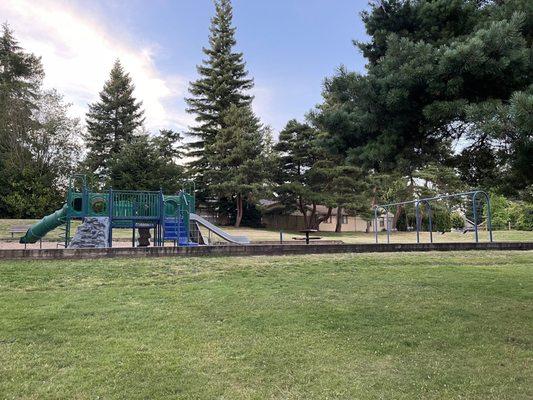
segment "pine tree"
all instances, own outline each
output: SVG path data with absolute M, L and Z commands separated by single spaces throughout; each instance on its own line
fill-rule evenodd
M 125 190 L 131 189 L 142 190 L 158 190 L 161 188 L 166 192 L 176 191 L 180 184 L 180 180 L 183 176 L 183 167 L 177 163 L 176 156 L 172 148 L 167 141 L 168 135 L 171 131 L 167 130 L 155 137 L 147 134 L 136 135 L 131 142 L 122 148 L 120 152 L 116 154 L 109 164 L 110 172 L 110 184 L 113 188 Z
M 277 153 L 277 170 L 275 179 L 278 185 L 276 189 L 281 202 L 285 207 L 287 212 L 297 208 L 302 214 L 306 228 L 318 228 L 321 222 L 329 218 L 335 205 L 332 193 L 328 190 L 331 177 L 327 170 L 331 166 L 327 150 L 320 145 L 319 138 L 320 132 L 309 124 L 291 120 L 280 133 L 278 142 L 274 148 Z M 317 216 L 317 205 L 325 205 L 328 209 L 327 214 L 321 217 Z
M 0 38 L 0 215 L 13 215 L 11 208 L 5 201 L 5 197 L 12 194 L 14 190 L 13 185 L 18 178 L 12 178 L 17 174 L 21 173 L 31 155 L 26 145 L 29 133 L 38 127 L 38 123 L 33 116 L 39 96 L 39 91 L 44 74 L 40 58 L 30 53 L 25 52 L 19 45 L 8 25 L 4 24 L 2 28 L 2 34 Z
M 13 163 L 12 168 L 21 168 L 21 151 L 20 147 L 29 131 L 34 128 L 35 122 L 32 115 L 39 97 L 39 91 L 44 74 L 40 59 L 31 53 L 27 53 L 20 47 L 8 25 L 4 24 L 2 28 L 2 37 L 0 37 L 0 154 L 5 162 L 9 157 Z
M 501 160 L 509 165 L 501 169 L 501 162 L 492 162 L 498 154 L 496 144 L 502 137 L 494 137 L 485 129 L 477 129 L 485 118 L 492 123 L 497 114 L 487 111 L 492 103 L 508 104 L 515 93 L 526 90 L 530 84 L 533 65 L 531 61 L 530 25 L 527 10 L 530 3 L 523 0 L 496 1 L 442 0 L 428 1 L 382 0 L 362 16 L 371 41 L 358 45 L 368 59 L 367 71 L 364 75 L 342 69 L 332 78 L 325 81 L 324 103 L 320 108 L 318 126 L 330 135 L 330 146 L 370 172 L 387 173 L 398 173 L 410 180 L 428 164 L 453 165 L 457 158 L 452 147 L 459 138 L 469 144 L 463 151 L 459 166 L 468 172 L 475 186 L 475 178 L 480 175 L 492 190 L 498 183 L 491 177 L 516 167 L 511 158 Z M 523 137 L 519 146 L 508 146 L 513 152 L 525 150 Z M 517 175 L 518 180 L 513 181 L 513 186 L 523 186 L 526 181 Z M 503 181 L 509 181 L 509 173 L 502 175 Z M 472 120 L 476 115 L 483 118 L 479 121 Z M 413 198 L 413 192 L 407 194 L 407 198 Z
M 259 120 L 253 113 L 250 106 L 239 107 L 232 105 L 225 113 L 223 119 L 224 126 L 217 135 L 213 143 L 206 147 L 210 168 L 206 173 L 206 177 L 211 183 L 209 189 L 212 194 L 233 200 L 235 207 L 235 226 L 239 227 L 243 216 L 245 202 L 251 202 L 264 191 L 270 170 L 269 165 L 269 151 L 268 146 L 270 135 L 269 128 L 262 126 Z
M 114 64 L 110 74 L 110 78 L 105 84 L 103 90 L 99 93 L 100 98 L 98 102 L 91 104 L 86 119 L 88 132 L 86 138 L 89 151 L 86 160 L 86 164 L 89 172 L 95 175 L 102 183 L 109 179 L 109 163 L 115 155 L 119 153 L 126 144 L 131 143 L 137 130 L 142 127 L 144 121 L 142 103 L 137 101 L 133 95 L 134 87 L 131 77 L 124 70 L 118 59 Z
M 242 53 L 234 52 L 232 48 L 236 45 L 235 34 L 235 29 L 232 25 L 232 6 L 230 0 L 215 0 L 216 13 L 211 22 L 209 41 L 209 47 L 202 50 L 208 58 L 197 68 L 201 77 L 196 81 L 191 83 L 189 89 L 191 97 L 186 100 L 189 107 L 187 111 L 196 115 L 197 126 L 192 127 L 190 134 L 195 139 L 189 146 L 189 155 L 195 159 L 190 165 L 193 173 L 201 185 L 208 185 L 205 174 L 210 167 L 208 155 L 205 150 L 216 141 L 216 136 L 226 127 L 224 116 L 232 106 L 245 107 L 251 104 L 253 97 L 246 93 L 253 87 L 253 80 L 247 78 L 248 72 L 246 71 Z

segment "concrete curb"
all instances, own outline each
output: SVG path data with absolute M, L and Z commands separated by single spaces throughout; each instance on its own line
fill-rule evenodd
M 71 259 L 122 258 L 150 257 L 195 256 L 247 256 L 270 255 L 293 255 L 343 253 L 399 252 L 407 252 L 489 250 L 533 250 L 533 242 L 495 242 L 491 243 L 441 243 L 401 244 L 312 244 L 308 245 L 290 244 L 255 244 L 239 246 L 228 245 L 214 246 L 182 247 L 119 248 L 93 249 L 62 249 L 0 250 L 0 260 L 48 260 Z

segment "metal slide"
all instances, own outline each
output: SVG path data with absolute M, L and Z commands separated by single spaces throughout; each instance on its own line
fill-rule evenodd
M 216 226 L 210 223 L 210 222 L 198 215 L 190 212 L 190 220 L 195 222 L 203 226 L 217 235 L 222 238 L 229 242 L 242 245 L 250 243 L 249 238 L 242 236 L 234 236 L 229 234 L 223 230 Z
M 26 243 L 35 243 L 43 237 L 49 232 L 56 228 L 65 223 L 65 218 L 67 214 L 67 203 L 62 208 L 49 215 L 44 217 L 42 220 L 31 226 L 23 237 L 21 237 L 19 242 L 23 244 Z

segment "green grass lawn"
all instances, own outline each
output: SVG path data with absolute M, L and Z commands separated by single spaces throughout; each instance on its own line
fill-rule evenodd
M 533 252 L 456 252 L 302 256 L 292 257 L 124 259 L 111 260 L 39 262 L 0 262 L 0 398 L 34 399 L 57 398 L 94 399 L 422 399 L 532 399 L 533 391 Z

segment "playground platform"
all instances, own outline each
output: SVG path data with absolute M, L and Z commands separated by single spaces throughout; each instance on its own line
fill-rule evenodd
M 48 260 L 73 259 L 124 258 L 194 256 L 258 256 L 281 255 L 297 255 L 343 253 L 403 252 L 454 251 L 489 250 L 494 251 L 533 250 L 533 242 L 487 242 L 475 243 L 456 242 L 452 243 L 421 243 L 381 244 L 276 244 L 220 245 L 189 247 L 153 247 L 143 248 L 119 247 L 96 249 L 30 249 L 0 250 L 0 260 Z

